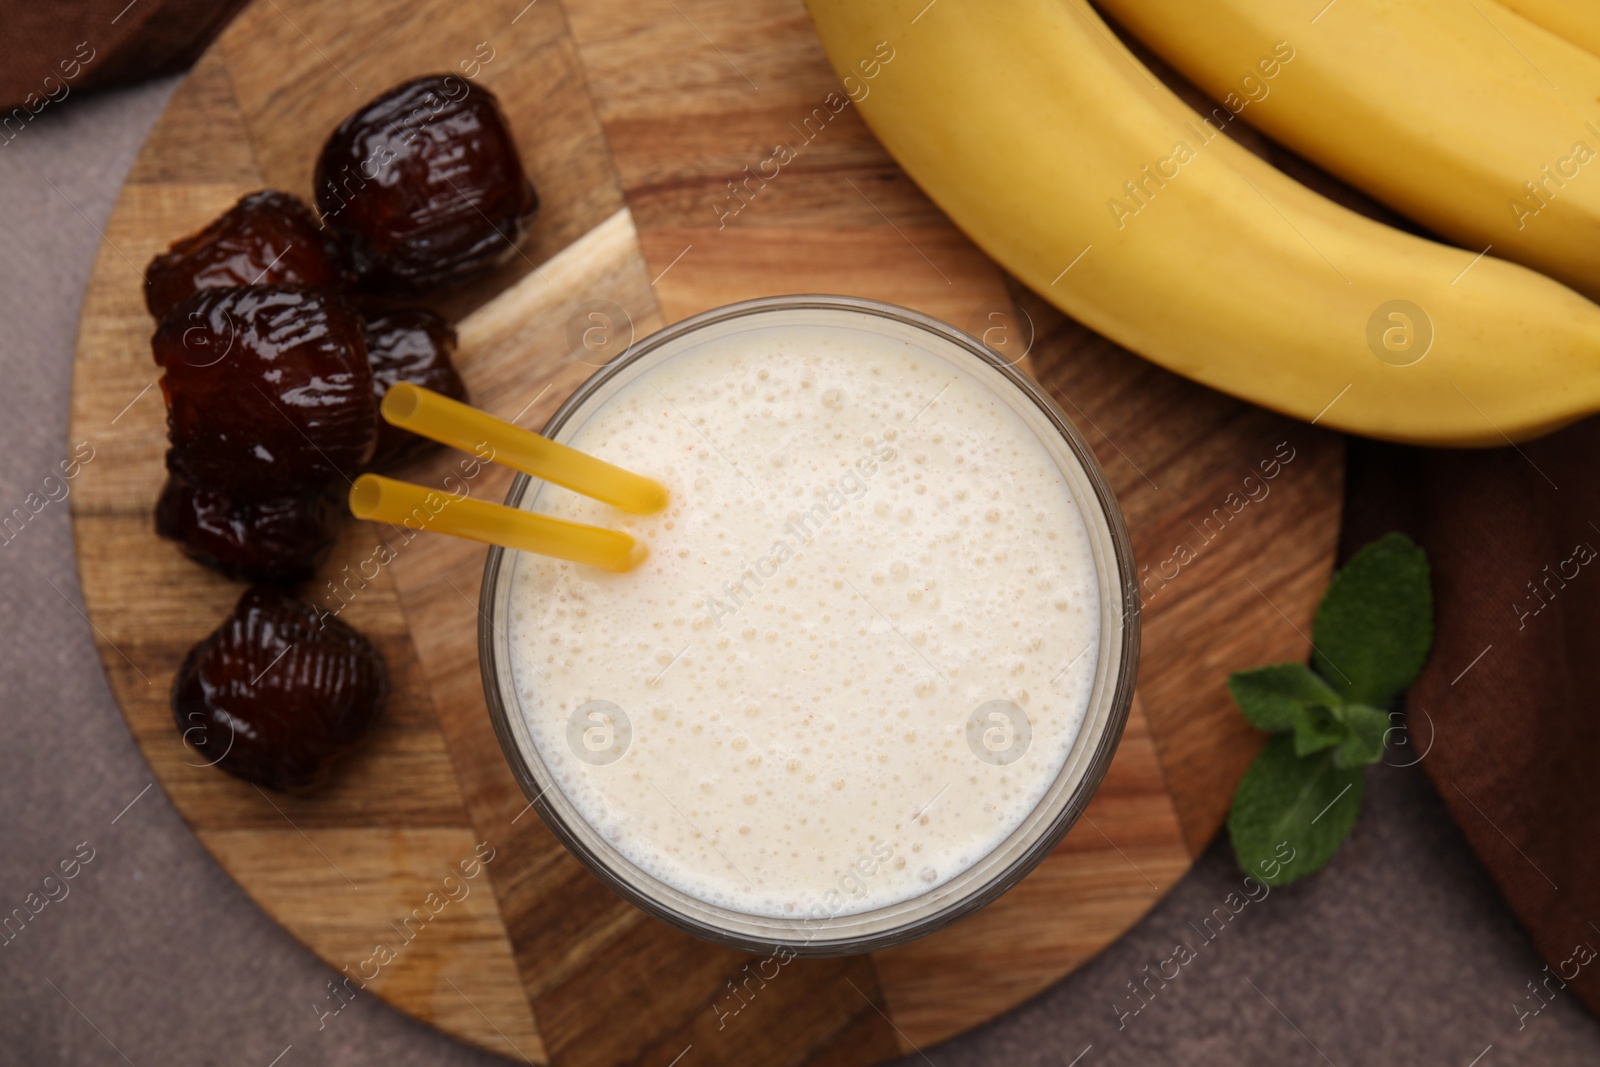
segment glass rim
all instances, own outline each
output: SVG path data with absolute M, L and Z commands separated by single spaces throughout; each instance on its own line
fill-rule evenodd
M 590 826 L 588 830 L 611 850 L 602 857 L 548 800 L 552 793 L 565 798 L 552 776 L 542 780 L 525 752 L 510 717 L 523 714 L 519 700 L 508 707 L 501 691 L 502 676 L 513 673 L 497 658 L 501 637 L 496 621 L 513 569 L 506 567 L 511 551 L 489 545 L 480 592 L 478 629 L 480 670 L 488 712 L 503 754 L 526 798 L 549 830 L 602 884 L 651 916 L 713 943 L 753 952 L 787 952 L 793 956 L 842 956 L 869 952 L 918 939 L 983 908 L 1020 882 L 1053 851 L 1076 822 L 1101 784 L 1125 730 L 1134 695 L 1140 648 L 1140 601 L 1131 540 L 1123 514 L 1101 466 L 1072 421 L 1036 381 L 972 335 L 921 312 L 868 298 L 808 294 L 759 298 L 721 306 L 678 321 L 635 342 L 584 380 L 552 415 L 541 432 L 553 438 L 590 399 L 617 376 L 659 348 L 709 326 L 774 311 L 840 311 L 889 320 L 932 334 L 995 370 L 1030 400 L 1066 445 L 1093 492 L 1108 536 L 1116 575 L 1107 575 L 1097 553 L 1094 566 L 1102 610 L 1101 629 L 1103 651 L 1107 602 L 1119 607 L 1114 675 L 1098 675 L 1079 732 L 1080 738 L 1098 725 L 1100 732 L 1063 806 L 1011 861 L 978 887 L 930 913 L 903 924 L 866 933 L 818 939 L 806 923 L 848 924 L 914 907 L 924 894 L 872 909 L 820 919 L 770 917 L 736 911 L 700 900 L 639 869 Z M 1076 741 L 1056 779 L 1027 818 L 983 858 L 928 892 L 937 893 L 997 853 L 1049 802 L 1076 749 Z M 682 898 L 694 907 L 678 910 L 643 892 L 617 871 L 620 866 L 663 889 L 662 896 Z M 504 499 L 508 506 L 519 507 L 534 479 L 519 472 Z M 1092 516 L 1078 503 L 1093 548 Z M 702 915 L 729 916 L 727 926 L 705 920 Z M 1108 578 L 1120 587 L 1108 602 Z M 1105 716 L 1091 719 L 1098 706 L 1106 706 Z

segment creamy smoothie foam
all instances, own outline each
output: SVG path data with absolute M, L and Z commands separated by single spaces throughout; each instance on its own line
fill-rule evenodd
M 623 388 L 566 439 L 577 448 L 662 481 L 673 504 L 660 516 L 630 517 L 554 486 L 541 487 L 530 506 L 558 517 L 626 529 L 651 548 L 647 562 L 622 575 L 525 554 L 516 558 L 508 618 L 516 689 L 532 736 L 558 787 L 591 825 L 642 870 L 698 899 L 748 914 L 789 918 L 857 913 L 921 895 L 982 859 L 1025 820 L 1059 772 L 1081 726 L 1093 686 L 1101 621 L 1094 565 L 1084 521 L 1053 460 L 1032 431 L 983 384 L 925 349 L 826 325 L 751 329 L 678 354 Z

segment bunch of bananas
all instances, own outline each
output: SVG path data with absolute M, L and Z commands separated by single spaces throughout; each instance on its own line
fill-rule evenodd
M 1030 287 L 1082 323 L 1175 372 L 1288 415 L 1368 436 L 1443 446 L 1493 446 L 1533 437 L 1600 410 L 1600 308 L 1584 295 L 1600 298 L 1600 55 L 1600 4 L 1587 0 L 1155 0 L 1100 0 L 1121 25 L 1221 102 L 1201 114 L 1164 86 L 1082 0 L 806 0 L 826 51 L 842 76 L 888 41 L 895 53 L 859 104 L 866 121 L 907 172 L 976 243 Z M 1234 121 L 1248 122 L 1460 247 L 1409 234 L 1346 209 L 1282 174 L 1222 132 Z

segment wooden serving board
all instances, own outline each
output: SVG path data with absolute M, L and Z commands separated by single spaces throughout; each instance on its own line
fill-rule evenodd
M 1174 884 L 1220 827 L 1234 785 L 1259 743 L 1225 696 L 1227 670 L 1306 655 L 1305 632 L 1335 551 L 1343 475 L 1340 439 L 1213 394 L 1134 358 L 1018 291 L 899 172 L 846 103 L 796 0 L 258 0 L 236 20 L 179 89 L 139 157 L 106 230 L 85 301 L 76 356 L 72 438 L 95 449 L 71 496 L 81 580 L 100 655 L 129 727 L 170 799 L 220 864 L 274 917 L 337 971 L 371 977 L 365 990 L 461 1038 L 531 1063 L 612 1064 L 737 1062 L 869 1064 L 926 1046 L 1004 1012 L 1078 966 L 1128 928 Z M 1104 785 L 1078 825 L 1036 873 L 990 908 L 918 943 L 864 957 L 743 970 L 758 959 L 705 944 L 647 917 L 598 885 L 527 810 L 486 719 L 475 645 L 482 548 L 351 522 L 323 576 L 304 590 L 376 640 L 391 667 L 395 693 L 383 725 L 320 796 L 272 796 L 210 768 L 179 740 L 166 697 L 183 653 L 217 624 L 241 592 L 153 536 L 150 514 L 163 477 L 164 419 L 139 272 L 153 254 L 263 184 L 309 197 L 312 161 L 324 137 L 348 112 L 401 79 L 467 68 L 500 96 L 544 205 L 523 258 L 452 303 L 462 330 L 461 369 L 479 405 L 538 428 L 599 359 L 581 337 L 614 353 L 619 342 L 713 305 L 765 294 L 825 291 L 874 297 L 927 311 L 1022 355 L 1091 441 L 1121 498 L 1145 581 L 1141 696 Z M 1248 500 L 1243 479 L 1274 458 L 1282 464 L 1263 498 Z M 482 848 L 494 858 L 447 893 L 446 876 Z M 438 484 L 461 458 L 442 454 L 409 475 Z M 510 479 L 490 470 L 473 482 L 473 494 L 496 500 Z M 372 562 L 384 537 L 395 543 L 392 564 Z

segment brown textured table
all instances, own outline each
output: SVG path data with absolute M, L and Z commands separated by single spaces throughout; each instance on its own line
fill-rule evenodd
M 0 609 L 8 639 L 0 651 L 7 728 L 0 749 L 0 904 L 19 905 L 52 865 L 88 841 L 95 857 L 24 934 L 0 950 L 0 1064 L 233 1063 L 449 1064 L 491 1060 L 364 999 L 319 1030 L 314 1009 L 331 974 L 259 913 L 205 856 L 151 781 L 105 689 L 76 587 L 65 507 L 52 502 L 0 551 Z M 953 1043 L 923 1050 L 933 1063 L 1109 1063 L 1418 1063 L 1593 1063 L 1600 1055 L 1600 1024 L 1562 999 L 1518 1032 L 1512 1002 L 1541 968 L 1417 771 L 1379 770 L 1357 835 L 1326 873 L 1244 911 L 1189 969 L 1119 1030 L 1113 1004 L 1133 1005 L 1126 987 L 1239 883 L 1224 845 L 1205 854 L 1194 871 L 1140 926 L 1081 971 L 1020 1011 Z M 159 86 L 90 101 L 37 124 L 0 155 L 0 313 L 11 330 L 1 355 L 9 387 L 0 394 L 6 449 L 0 459 L 0 501 L 21 502 L 66 453 L 66 403 L 72 335 L 82 288 L 116 189 L 166 91 Z

